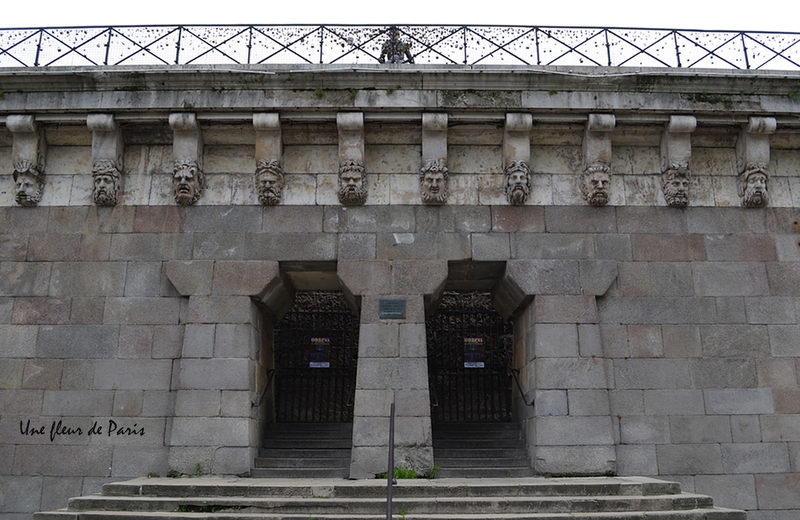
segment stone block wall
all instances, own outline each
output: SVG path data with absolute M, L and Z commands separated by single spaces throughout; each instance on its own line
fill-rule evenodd
M 41 111 L 47 149 L 45 194 L 37 207 L 18 207 L 13 197 L 12 132 L 0 127 L 0 515 L 11 520 L 28 520 L 35 510 L 62 507 L 69 496 L 97 491 L 104 482 L 170 471 L 240 474 L 249 470 L 271 402 L 255 407 L 271 366 L 271 320 L 289 307 L 296 283 L 336 285 L 362 307 L 355 460 L 366 475 L 381 469 L 372 463 L 384 449 L 383 430 L 390 397 L 409 396 L 398 414 L 400 457 L 423 468 L 431 463 L 422 317 L 441 289 L 492 289 L 496 306 L 515 323 L 515 364 L 529 408 L 517 394 L 516 416 L 526 433 L 531 464 L 538 473 L 648 475 L 680 480 L 686 490 L 712 494 L 719 505 L 747 509 L 754 520 L 793 520 L 800 511 L 800 143 L 794 122 L 798 101 L 779 92 L 783 79 L 763 80 L 764 96 L 741 96 L 725 106 L 686 100 L 680 78 L 659 92 L 618 93 L 616 78 L 599 81 L 594 97 L 536 81 L 526 74 L 503 74 L 501 85 L 492 73 L 480 76 L 493 94 L 480 101 L 471 89 L 449 96 L 451 78 L 428 74 L 429 90 L 345 92 L 320 100 L 316 88 L 280 91 L 281 126 L 286 184 L 280 206 L 261 206 L 254 188 L 255 131 L 248 118 L 264 107 L 265 87 L 233 94 L 188 90 L 152 95 L 153 107 L 137 105 L 139 93 L 110 88 L 105 93 L 6 94 L 1 115 Z M 92 134 L 72 104 L 84 94 L 109 114 L 118 104 L 125 147 L 122 197 L 115 207 L 95 207 L 92 198 Z M 172 195 L 173 137 L 167 117 L 185 105 L 182 95 L 198 107 L 207 187 L 195 206 L 176 206 Z M 749 116 L 776 113 L 780 121 L 770 140 L 768 207 L 744 209 L 736 187 L 738 135 Z M 667 208 L 661 189 L 660 143 L 665 123 L 673 113 L 698 113 L 698 127 L 691 137 L 693 179 L 688 208 Z M 579 187 L 587 113 L 619 111 L 616 127 L 610 134 L 612 179 L 608 206 L 588 207 Z M 336 193 L 339 164 L 337 111 L 364 110 L 364 158 L 369 194 L 364 206 L 341 206 Z M 423 147 L 421 111 L 450 111 L 447 132 L 448 202 L 440 206 L 420 204 L 419 171 Z M 530 140 L 531 193 L 523 206 L 509 206 L 503 188 L 505 112 L 534 112 Z M 411 313 L 403 323 L 379 319 L 374 308 L 379 297 L 405 297 Z M 326 78 L 350 88 L 355 72 Z
M 59 506 L 70 495 L 95 491 L 106 481 L 172 470 L 234 472 L 248 465 L 258 437 L 250 405 L 264 370 L 257 365 L 258 328 L 266 327 L 250 297 L 214 297 L 231 286 L 229 271 L 245 258 L 339 261 L 345 252 L 362 260 L 410 259 L 405 267 L 415 269 L 417 260 L 476 258 L 485 240 L 551 245 L 508 248 L 507 262 L 530 261 L 531 256 L 547 257 L 544 294 L 535 295 L 516 317 L 516 363 L 529 398 L 536 398 L 536 409 L 521 411 L 534 467 L 542 473 L 580 473 L 591 460 L 594 472 L 661 476 L 681 481 L 686 489 L 712 494 L 721 505 L 749 509 L 751 518 L 784 520 L 797 513 L 800 412 L 799 360 L 800 268 L 787 256 L 800 240 L 795 209 L 694 208 L 436 207 L 359 208 L 323 207 L 120 207 L 114 208 L 76 207 L 2 208 L 2 225 L 21 230 L 4 242 L 0 292 L 0 410 L 0 471 L 6 515 L 22 519 L 36 509 Z M 565 267 L 581 280 L 581 263 L 613 260 L 618 274 L 603 295 L 581 296 L 560 273 Z M 167 273 L 171 260 L 192 261 L 196 295 L 182 297 Z M 395 235 L 361 227 L 392 221 L 414 240 L 353 249 L 354 236 L 374 245 Z M 242 230 L 240 241 L 221 249 L 208 248 L 210 237 L 226 240 L 234 228 Z M 41 243 L 78 245 L 42 254 Z M 62 421 L 62 433 L 49 440 L 52 421 Z M 298 246 L 308 241 L 330 242 L 329 249 Z M 297 218 L 308 224 L 309 233 L 296 232 Z M 103 433 L 87 435 L 95 420 Z M 447 223 L 431 234 L 431 221 Z M 381 283 L 362 278 L 366 290 Z M 124 428 L 146 434 L 116 434 Z M 118 429 L 108 437 L 111 420 Z M 605 229 L 586 234 L 593 225 Z

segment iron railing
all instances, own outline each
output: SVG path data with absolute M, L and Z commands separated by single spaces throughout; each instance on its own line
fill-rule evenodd
M 274 362 L 276 371 L 274 384 L 275 422 L 351 422 L 353 418 L 353 398 L 355 390 L 359 330 L 359 318 L 348 310 L 341 293 L 317 292 L 297 293 L 294 308 L 274 324 Z
M 405 25 L 399 26 L 337 25 L 159 25 L 148 26 L 0 29 L 0 67 L 176 65 L 337 64 L 378 64 L 387 44 L 399 42 L 402 49 L 409 51 L 414 63 L 449 65 L 588 66 L 748 69 L 757 70 L 800 70 L 800 33 L 681 30 L 667 29 L 592 28 L 520 26 Z
M 494 309 L 441 308 L 426 320 L 426 328 L 430 391 L 432 395 L 432 420 L 436 422 L 467 421 L 509 421 L 512 417 L 512 377 L 508 368 L 511 364 L 513 347 L 513 328 L 511 323 L 506 321 Z M 443 300 L 441 307 L 446 307 Z

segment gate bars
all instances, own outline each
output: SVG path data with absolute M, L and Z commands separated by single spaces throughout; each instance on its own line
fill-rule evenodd
M 451 65 L 580 66 L 694 68 L 769 70 L 800 70 L 800 33 L 681 30 L 674 29 L 460 25 L 411 25 L 389 26 L 362 25 L 155 25 L 87 27 L 0 29 L 0 67 L 107 66 L 158 65 L 363 64 L 377 64 L 389 30 L 396 28 L 402 42 L 408 44 L 415 63 Z

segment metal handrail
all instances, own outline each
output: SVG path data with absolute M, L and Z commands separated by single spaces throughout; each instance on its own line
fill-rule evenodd
M 521 397 L 526 406 L 533 407 L 535 406 L 535 399 L 529 403 L 525 397 L 525 394 L 521 386 L 518 376 L 520 372 L 520 369 L 508 368 L 510 374 L 512 375 L 518 389 Z
M 189 25 L 103 26 L 0 29 L 0 68 L 9 67 L 171 65 L 344 64 L 379 64 L 386 42 L 399 42 L 411 55 L 410 61 L 417 64 L 468 65 L 581 66 L 750 69 L 755 70 L 800 70 L 800 33 L 647 28 L 504 26 L 476 25 L 268 25 Z
M 274 377 L 278 369 L 271 369 L 267 371 L 268 376 L 268 380 L 257 402 L 251 402 L 251 407 L 256 408 L 254 407 L 259 407 L 262 403 L 264 399 Z

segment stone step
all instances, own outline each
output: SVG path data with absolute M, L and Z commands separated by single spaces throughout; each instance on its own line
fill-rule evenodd
M 262 446 L 251 470 L 251 476 L 261 478 L 343 478 L 349 476 L 350 457 L 352 441 L 352 423 L 273 423 L 265 430 Z
M 269 479 L 294 479 L 317 478 L 342 479 L 347 478 L 349 474 L 349 459 L 344 466 L 331 468 L 309 467 L 303 468 L 299 467 L 293 468 L 252 468 L 250 472 L 252 478 Z
M 314 430 L 323 430 L 327 431 L 338 430 L 352 430 L 353 422 L 272 422 L 267 425 L 267 430 L 277 430 L 286 429 L 294 431 L 299 429 Z
M 441 448 L 448 449 L 477 450 L 482 451 L 486 449 L 497 448 L 518 448 L 524 445 L 521 439 L 494 439 L 490 438 L 478 439 L 438 439 L 434 438 L 433 443 L 433 448 L 437 449 Z
M 405 511 L 409 514 L 477 514 L 491 510 L 506 514 L 516 514 L 533 512 L 570 514 L 608 512 L 624 512 L 681 511 L 713 507 L 711 499 L 702 495 L 682 494 L 678 495 L 639 497 L 500 497 L 472 497 L 398 498 L 392 502 L 398 511 Z M 291 513 L 316 514 L 379 514 L 385 511 L 386 503 L 385 498 L 355 498 L 235 497 L 170 498 L 158 497 L 107 497 L 98 495 L 71 499 L 67 510 L 78 512 L 94 511 L 183 512 L 235 512 L 285 514 Z
M 440 467 L 437 473 L 437 478 L 468 478 L 473 479 L 496 478 L 514 478 L 529 477 L 533 476 L 533 470 L 528 467 L 476 467 L 456 466 L 454 467 Z
M 508 448 L 486 448 L 480 452 L 481 457 L 488 458 L 511 458 L 527 460 L 527 450 L 516 447 Z M 459 448 L 436 448 L 436 452 L 437 458 L 456 458 L 471 457 L 476 455 L 470 451 Z
M 349 448 L 335 449 L 324 448 L 316 449 L 307 449 L 291 448 L 283 449 L 263 448 L 259 450 L 258 458 L 284 457 L 305 458 L 345 458 L 349 459 L 350 455 L 350 448 Z
M 479 440 L 488 437 L 499 439 L 510 439 L 515 440 L 522 439 L 520 429 L 515 430 L 505 429 L 498 430 L 486 429 L 466 429 L 460 432 L 456 431 L 450 431 L 444 432 L 433 430 L 433 439 L 438 440 L 467 439 L 474 439 Z
M 641 512 L 581 514 L 579 518 L 571 515 L 529 512 L 518 514 L 492 513 L 464 514 L 414 514 L 403 511 L 393 511 L 392 520 L 567 520 L 571 519 L 592 520 L 669 520 L 747 520 L 745 512 L 720 508 L 667 512 L 646 518 Z M 386 520 L 386 514 L 370 515 L 358 515 L 314 514 L 313 518 L 306 514 L 273 514 L 218 511 L 214 512 L 168 513 L 106 512 L 89 512 L 81 513 L 59 511 L 44 513 L 36 513 L 33 518 L 38 520 L 197 520 L 201 518 L 220 520 L 366 520 Z
M 255 468 L 289 468 L 293 469 L 302 468 L 335 468 L 348 467 L 350 462 L 349 456 L 346 458 L 341 457 L 333 458 L 311 457 L 259 457 L 255 459 Z
M 437 457 L 435 460 L 436 464 L 442 468 L 471 468 L 475 467 L 480 468 L 515 468 L 520 467 L 529 469 L 529 465 L 525 459 L 515 458 L 501 458 L 464 456 L 455 458 L 447 457 Z
M 442 477 L 484 478 L 489 477 L 521 477 L 533 475 L 521 430 L 517 424 L 512 422 L 493 422 L 491 423 L 447 423 L 434 425 L 433 433 L 434 463 L 440 468 L 438 474 Z
M 282 429 L 278 430 L 265 430 L 264 435 L 264 439 L 317 439 L 319 438 L 352 439 L 352 430 L 339 430 L 339 429 L 328 431 L 320 429 L 304 430 L 306 429 L 294 431 Z
M 392 491 L 395 497 L 435 497 L 462 496 L 466 497 L 509 496 L 547 497 L 552 496 L 634 496 L 675 495 L 681 493 L 679 483 L 643 477 L 602 477 L 550 478 L 537 477 L 516 479 L 495 478 L 483 479 L 400 479 Z M 273 479 L 201 477 L 176 479 L 166 478 L 139 478 L 123 482 L 104 484 L 102 496 L 183 497 L 187 496 L 204 497 L 236 496 L 265 497 L 288 496 L 365 498 L 386 497 L 386 480 L 333 480 L 313 478 L 305 479 Z
M 352 442 L 351 438 L 343 439 L 325 439 L 320 438 L 316 439 L 304 439 L 300 441 L 297 439 L 265 439 L 263 444 L 265 449 L 294 449 L 298 448 L 309 449 L 350 449 Z
M 715 508 L 710 497 L 680 492 L 680 484 L 641 477 L 599 477 L 595 478 L 523 478 L 400 480 L 393 488 L 393 517 L 405 520 L 563 520 L 572 518 L 586 520 L 747 520 L 744 512 Z M 197 520 L 380 520 L 385 519 L 386 484 L 385 480 L 283 479 L 259 479 L 202 477 L 181 479 L 141 479 L 104 485 L 103 494 L 71 499 L 66 510 L 34 514 L 33 520 Z
M 505 429 L 510 430 L 518 430 L 518 424 L 512 421 L 498 422 L 500 421 L 476 421 L 472 422 L 456 421 L 450 422 L 434 422 L 434 428 L 439 431 L 446 431 L 450 430 L 455 431 L 460 431 L 466 428 L 471 429 L 482 429 L 501 430 Z

